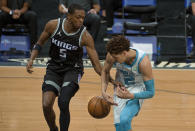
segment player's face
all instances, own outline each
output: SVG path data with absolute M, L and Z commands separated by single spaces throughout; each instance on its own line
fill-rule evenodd
M 71 16 L 71 21 L 73 28 L 77 28 L 76 29 L 81 27 L 83 24 L 83 23 L 85 16 L 85 11 L 83 10 L 75 10 L 75 11 Z
M 123 52 L 119 54 L 111 54 L 111 55 L 115 60 L 116 61 L 121 64 L 125 62 L 126 58 L 126 54 L 123 50 Z

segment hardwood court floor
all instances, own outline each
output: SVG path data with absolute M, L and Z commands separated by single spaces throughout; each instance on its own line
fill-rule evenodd
M 133 121 L 133 127 L 134 131 L 195 131 L 195 70 L 154 70 L 156 93 L 154 98 L 145 101 L 139 115 Z M 27 74 L 24 67 L 0 67 L 0 131 L 49 131 L 49 130 L 43 117 L 41 103 L 41 89 L 42 79 L 45 72 L 45 68 L 34 68 L 33 74 Z M 79 91 L 72 100 L 70 105 L 71 115 L 71 122 L 69 131 L 114 131 L 112 111 L 105 119 L 95 119 L 90 116 L 87 111 L 87 102 L 92 97 L 101 94 L 100 89 L 100 77 L 90 68 L 85 68 L 85 74 L 81 81 Z M 55 104 L 55 109 L 57 116 L 57 125 L 59 112 L 56 102 Z M 108 91 L 111 95 L 112 91 L 112 87 L 110 86 Z M 111 74 L 114 75 L 114 69 Z

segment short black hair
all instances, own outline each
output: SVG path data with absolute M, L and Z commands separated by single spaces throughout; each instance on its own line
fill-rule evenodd
M 84 10 L 84 9 L 81 5 L 77 4 L 71 4 L 68 9 L 68 13 L 70 14 L 74 14 L 75 10 Z
M 129 51 L 130 46 L 130 42 L 126 37 L 122 35 L 117 35 L 119 36 L 113 36 L 108 42 L 106 46 L 107 53 L 108 52 L 111 54 L 119 54 L 123 52 L 124 51 Z

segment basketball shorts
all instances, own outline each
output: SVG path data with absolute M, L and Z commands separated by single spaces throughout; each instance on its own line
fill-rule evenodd
M 67 86 L 68 86 L 69 83 L 74 82 L 77 86 L 78 84 L 78 89 L 79 87 L 79 83 L 82 77 L 83 73 L 83 72 L 78 71 L 73 68 L 68 68 L 67 66 L 67 70 L 65 70 L 61 72 L 56 72 L 56 71 L 49 68 L 47 68 L 46 73 L 44 77 L 44 81 L 42 87 L 42 91 L 44 92 L 48 91 L 52 91 L 58 96 L 62 87 Z
M 141 99 L 122 99 L 118 97 L 114 94 L 114 100 L 118 105 L 119 106 L 114 106 L 114 122 L 116 129 L 116 131 L 127 131 L 131 129 L 131 122 L 133 118 L 134 117 L 138 114 L 140 109 L 143 102 L 143 100 Z M 145 86 L 134 86 L 132 87 L 127 87 L 127 90 L 132 93 L 135 93 L 144 91 Z
M 139 100 L 137 99 L 132 99 L 134 100 L 129 100 L 127 101 L 125 106 L 121 112 L 120 111 L 119 117 L 120 121 L 119 123 L 115 123 L 115 125 L 116 131 L 127 131 L 132 129 L 131 124 L 132 120 L 138 113 L 140 109 Z

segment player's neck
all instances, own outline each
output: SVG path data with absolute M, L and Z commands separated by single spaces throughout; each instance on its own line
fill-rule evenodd
M 127 58 L 125 63 L 129 65 L 131 65 L 134 61 L 136 57 L 136 51 L 131 49 L 128 51 L 128 53 Z
M 77 31 L 78 29 L 73 28 L 71 23 L 67 20 L 64 22 L 64 30 L 68 33 L 73 33 Z

